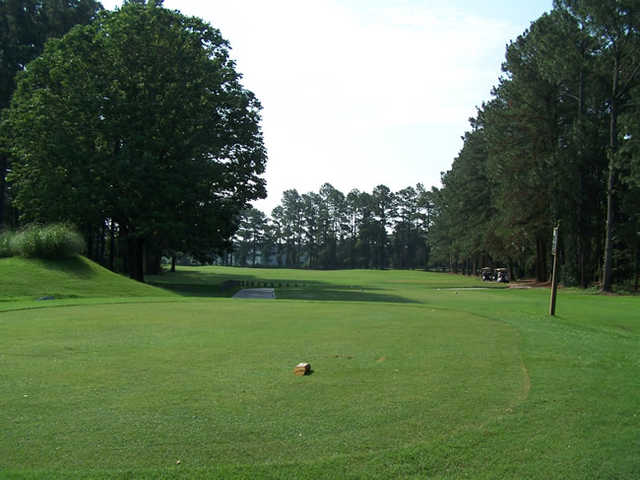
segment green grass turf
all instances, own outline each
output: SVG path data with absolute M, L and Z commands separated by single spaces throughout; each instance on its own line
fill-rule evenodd
M 338 270 L 332 271 L 292 269 L 265 269 L 226 267 L 178 267 L 177 272 L 147 277 L 148 282 L 185 296 L 230 296 L 242 287 L 275 287 L 279 299 L 356 301 L 413 303 L 420 300 L 412 297 L 411 291 L 427 289 L 445 289 L 462 287 L 475 288 L 505 288 L 504 284 L 482 282 L 477 278 L 458 275 L 428 273 L 421 271 L 405 271 L 401 272 L 385 270 Z
M 171 292 L 140 283 L 114 273 L 83 257 L 78 256 L 70 259 L 60 260 L 27 259 L 22 257 L 0 258 L 0 302 L 37 299 L 43 297 L 52 297 L 56 299 L 90 297 L 112 297 L 173 296 Z
M 77 305 L 56 304 L 56 308 L 6 309 L 0 316 L 0 478 L 574 478 L 640 479 L 640 297 L 600 297 L 566 289 L 559 291 L 557 317 L 547 317 L 548 290 L 476 290 L 484 284 L 473 279 L 443 274 L 388 271 L 320 272 L 207 268 L 160 276 L 158 282 L 214 287 L 227 280 L 278 281 L 288 286 L 275 288 L 280 300 L 144 298 L 144 302 L 117 303 L 112 299 L 72 299 Z M 294 377 L 293 365 L 310 360 L 314 373 L 307 377 Z

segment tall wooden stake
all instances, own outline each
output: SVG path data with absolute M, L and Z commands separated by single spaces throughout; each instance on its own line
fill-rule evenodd
M 554 260 L 553 261 L 552 282 L 549 315 L 554 316 L 555 312 L 557 289 L 557 281 L 558 259 L 557 249 L 558 237 L 558 232 L 559 226 L 554 227 L 553 242 L 552 252 Z

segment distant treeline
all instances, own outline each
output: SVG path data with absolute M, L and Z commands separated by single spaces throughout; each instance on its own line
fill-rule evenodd
M 284 191 L 281 204 L 274 209 L 270 218 L 257 209 L 246 210 L 241 217 L 239 229 L 234 239 L 234 253 L 223 261 L 240 265 L 272 265 L 296 267 L 349 268 L 383 268 L 391 266 L 399 268 L 423 268 L 429 264 L 429 248 L 427 237 L 434 212 L 434 206 L 431 200 L 432 193 L 419 184 L 415 187 L 409 187 L 394 193 L 385 185 L 378 186 L 370 193 L 353 190 L 346 195 L 326 182 L 317 193 L 311 192 L 300 195 L 295 189 Z

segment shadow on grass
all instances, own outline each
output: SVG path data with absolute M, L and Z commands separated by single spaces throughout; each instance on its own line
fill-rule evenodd
M 374 292 L 375 288 L 368 287 L 364 289 L 357 286 L 341 286 L 316 282 L 312 283 L 261 280 L 240 282 L 236 281 L 227 281 L 219 285 L 159 283 L 147 282 L 151 285 L 159 287 L 185 297 L 223 297 L 230 298 L 242 288 L 275 288 L 276 299 L 335 301 L 389 302 L 398 303 L 419 303 L 414 300 L 391 294 Z
M 391 294 L 380 288 L 369 286 L 365 287 L 358 285 L 343 285 L 317 281 L 312 281 L 299 279 L 267 278 L 244 274 L 228 274 L 220 275 L 198 271 L 177 271 L 155 276 L 147 276 L 147 283 L 173 292 L 181 296 L 194 297 L 232 297 L 238 290 L 246 288 L 274 288 L 276 293 L 276 299 L 378 302 L 407 303 L 420 303 L 402 296 Z
M 147 284 L 164 289 L 185 297 L 232 297 L 241 287 L 237 282 L 225 282 L 217 284 L 172 283 L 147 281 Z
M 32 261 L 42 267 L 49 270 L 62 271 L 71 276 L 79 278 L 90 278 L 95 275 L 95 271 L 85 262 L 81 258 L 76 256 L 71 258 L 51 260 L 52 259 L 42 259 L 34 258 Z
M 235 282 L 239 282 L 252 277 L 244 275 L 218 275 L 214 273 L 209 273 L 198 271 L 187 271 L 181 270 L 176 272 L 165 272 L 159 275 L 145 275 L 146 282 L 158 286 L 168 285 L 201 286 L 216 287 L 230 281 Z
M 373 288 L 367 287 L 365 290 L 357 286 L 351 287 L 344 287 L 328 284 L 323 285 L 317 285 L 307 288 L 284 288 L 276 290 L 276 297 L 280 299 L 312 300 L 329 301 L 350 301 L 373 302 L 408 303 L 420 303 L 414 300 L 397 295 L 375 292 Z

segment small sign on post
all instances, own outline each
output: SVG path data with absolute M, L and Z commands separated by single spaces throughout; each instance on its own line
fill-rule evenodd
M 552 249 L 553 260 L 552 281 L 551 290 L 550 307 L 549 314 L 554 317 L 555 314 L 555 310 L 557 290 L 557 280 L 558 258 L 557 250 L 558 236 L 559 224 L 555 228 L 554 226 Z

